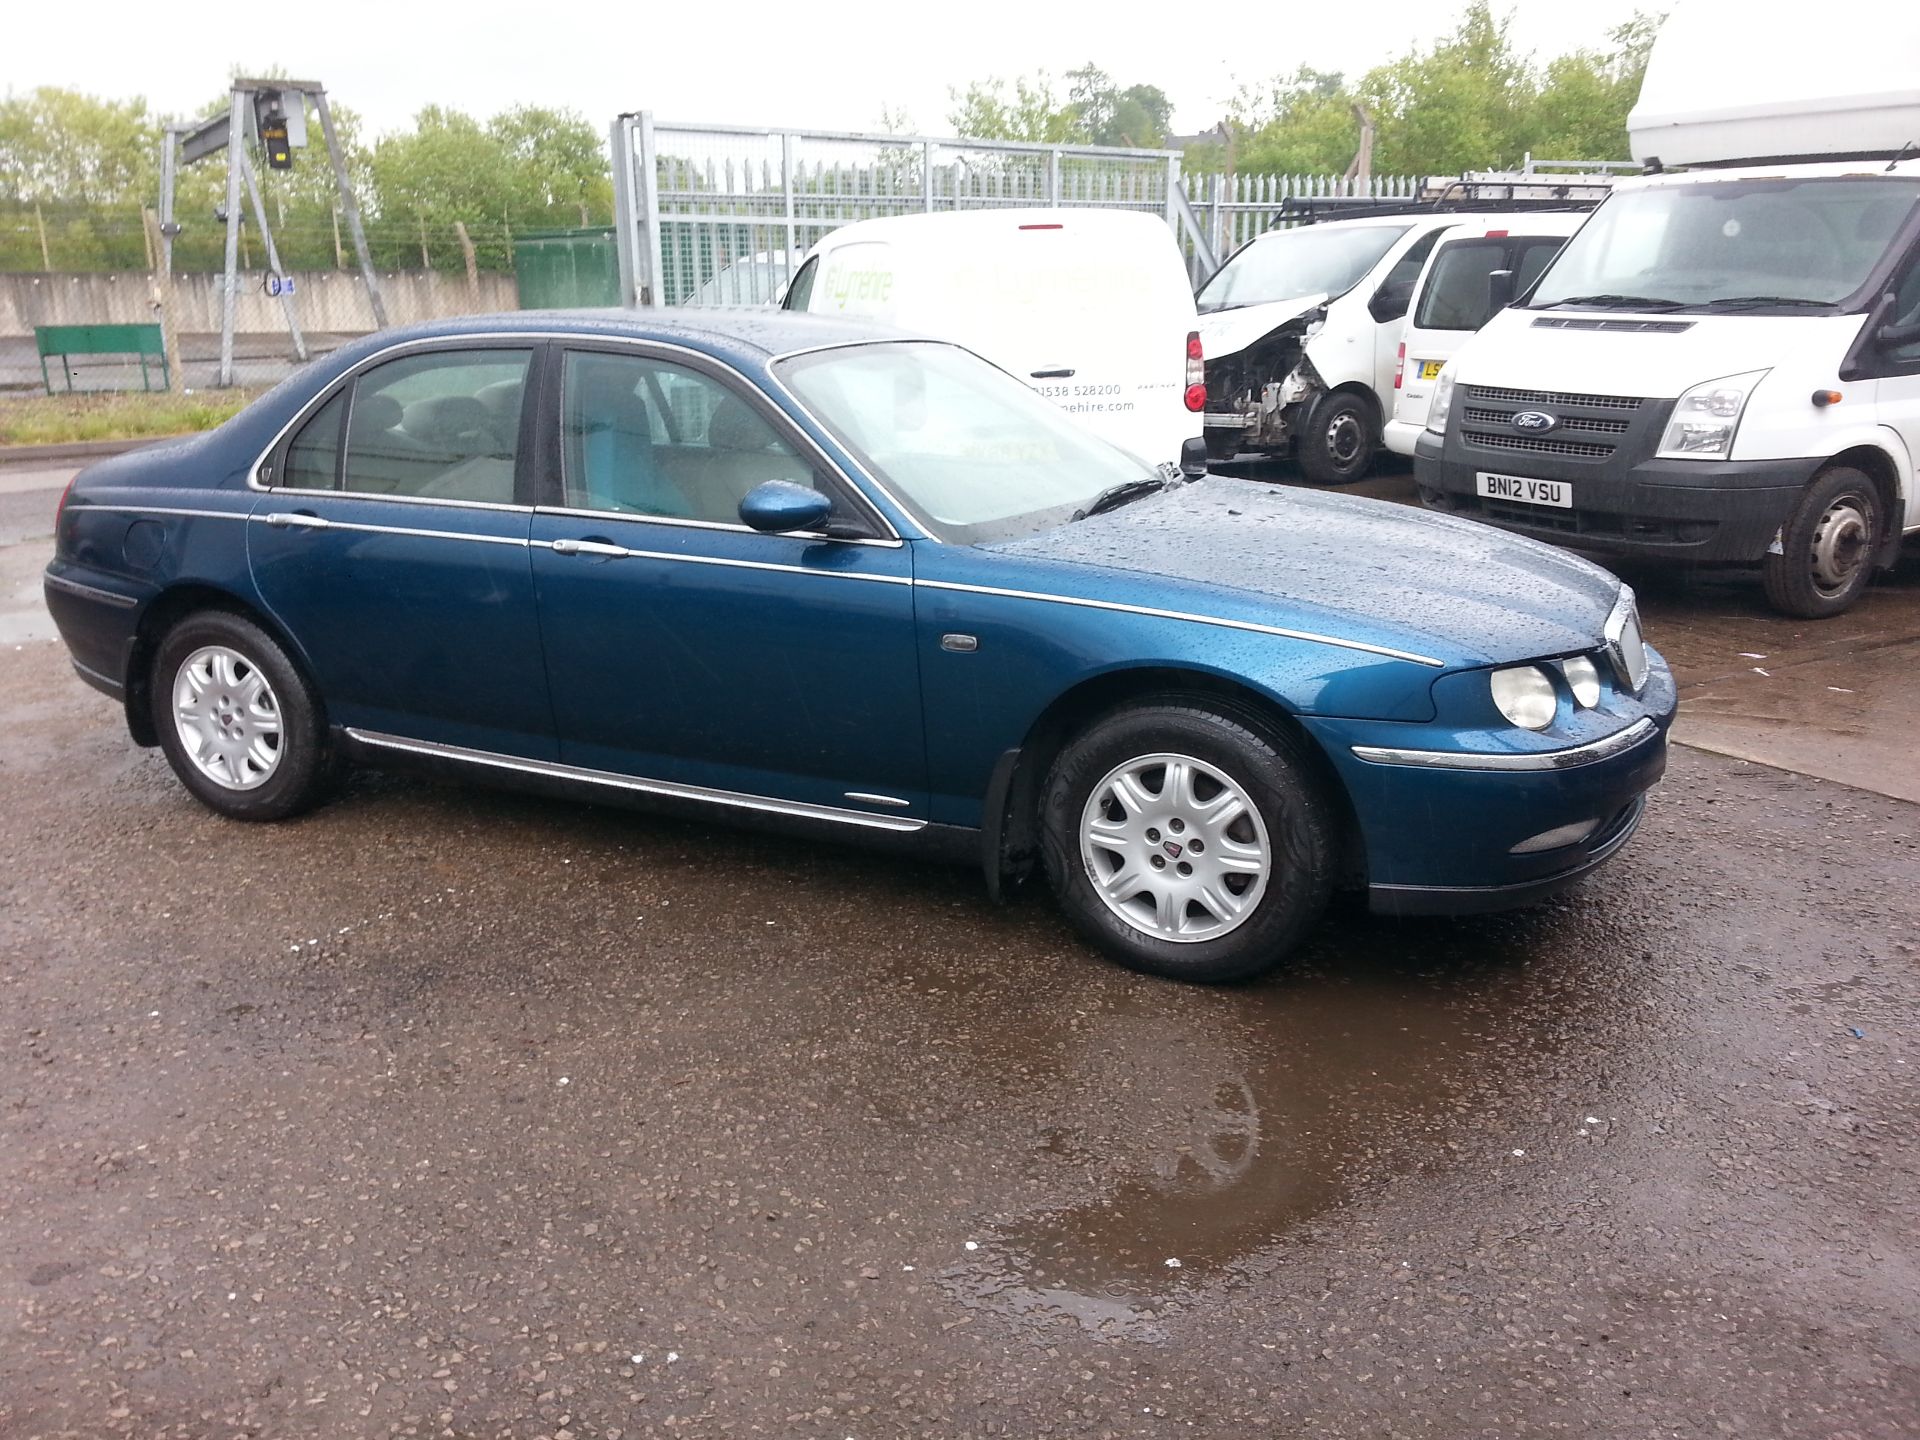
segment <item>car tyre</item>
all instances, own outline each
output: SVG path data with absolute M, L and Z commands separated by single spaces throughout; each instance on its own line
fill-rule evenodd
M 153 723 L 165 756 L 184 787 L 207 807 L 229 818 L 253 821 L 283 820 L 309 809 L 321 799 L 338 773 L 323 714 L 314 690 L 281 646 L 256 623 L 228 611 L 202 611 L 187 617 L 168 630 L 155 655 L 150 686 Z
M 1831 466 L 1811 480 L 1780 534 L 1780 554 L 1768 554 L 1763 561 L 1762 576 L 1767 601 L 1779 612 L 1799 618 L 1825 618 L 1842 613 L 1856 603 L 1870 583 L 1882 530 L 1882 498 L 1870 476 L 1852 466 Z
M 1217 983 L 1250 979 L 1276 968 L 1321 916 L 1331 893 L 1337 861 L 1335 812 L 1300 741 L 1239 711 L 1171 699 L 1132 705 L 1097 721 L 1065 747 L 1050 771 L 1042 799 L 1042 850 L 1050 884 L 1067 917 L 1086 938 L 1122 964 L 1139 971 L 1186 981 Z
M 1307 479 L 1319 484 L 1343 484 L 1359 480 L 1370 470 L 1379 442 L 1378 430 L 1372 405 L 1361 395 L 1352 391 L 1337 391 L 1321 396 L 1310 408 L 1297 443 L 1297 464 Z

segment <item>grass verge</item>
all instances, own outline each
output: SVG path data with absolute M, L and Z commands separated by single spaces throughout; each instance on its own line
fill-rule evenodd
M 156 438 L 214 428 L 239 411 L 260 391 L 232 389 L 189 394 L 167 393 L 105 393 L 11 396 L 0 396 L 0 446 L 73 443 L 87 441 Z

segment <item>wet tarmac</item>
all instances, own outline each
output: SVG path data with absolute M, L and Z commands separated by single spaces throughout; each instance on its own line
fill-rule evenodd
M 24 636 L 0 649 L 0 1436 L 1222 1436 L 1911 1436 L 1920 1412 L 1920 808 L 1816 778 L 1681 747 L 1640 837 L 1588 887 L 1543 910 L 1471 921 L 1385 922 L 1342 908 L 1284 973 L 1257 987 L 1203 991 L 1128 975 L 1087 953 L 1039 896 L 993 907 L 973 873 L 405 777 L 361 775 L 335 804 L 288 826 L 242 827 L 200 811 L 50 644 Z M 1697 596 L 1699 657 L 1751 644 Z M 0 492 L 1 560 L 42 545 Z

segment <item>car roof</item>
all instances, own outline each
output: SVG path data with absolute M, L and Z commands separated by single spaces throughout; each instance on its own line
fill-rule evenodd
M 1144 225 L 1165 231 L 1167 222 L 1159 215 L 1141 211 L 1085 206 L 1060 207 L 1018 207 L 959 210 L 877 217 L 850 223 L 824 235 L 816 248 L 823 250 L 844 243 L 881 237 L 942 238 L 959 235 L 972 236 L 982 232 L 1008 232 L 1024 227 L 1045 226 L 1081 231 L 1138 231 Z
M 871 322 L 765 307 L 692 307 L 577 310 L 532 310 L 456 317 L 376 332 L 367 339 L 384 348 L 400 342 L 479 335 L 558 335 L 584 338 L 653 340 L 725 355 L 771 357 L 799 350 L 893 339 L 926 338 Z

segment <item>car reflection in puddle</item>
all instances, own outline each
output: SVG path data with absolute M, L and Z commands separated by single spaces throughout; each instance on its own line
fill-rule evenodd
M 1217 1008 L 1172 1014 L 1142 997 L 1139 1015 L 1111 1017 L 1102 1027 L 1105 1042 L 1070 1061 L 1058 1093 L 1063 1122 L 1045 1147 L 1110 1180 L 1097 1196 L 1068 1206 L 1009 1217 L 976 1237 L 977 1246 L 938 1277 L 960 1305 L 1036 1323 L 1071 1323 L 1109 1338 L 1158 1341 L 1186 1294 L 1302 1237 L 1308 1223 L 1412 1170 L 1444 1162 L 1452 1128 L 1473 1122 L 1473 1096 L 1511 1085 L 1515 1057 L 1547 1051 L 1581 1022 L 1563 1011 L 1570 992 L 1591 994 L 1600 978 L 1530 961 L 1553 948 L 1554 924 L 1545 914 L 1421 928 L 1371 921 L 1317 947 L 1291 975 L 1260 990 L 1214 992 Z M 1097 1098 L 1129 1091 L 1120 1126 L 1098 1120 Z M 1123 1155 L 1115 1133 L 1145 1133 L 1146 1149 Z

